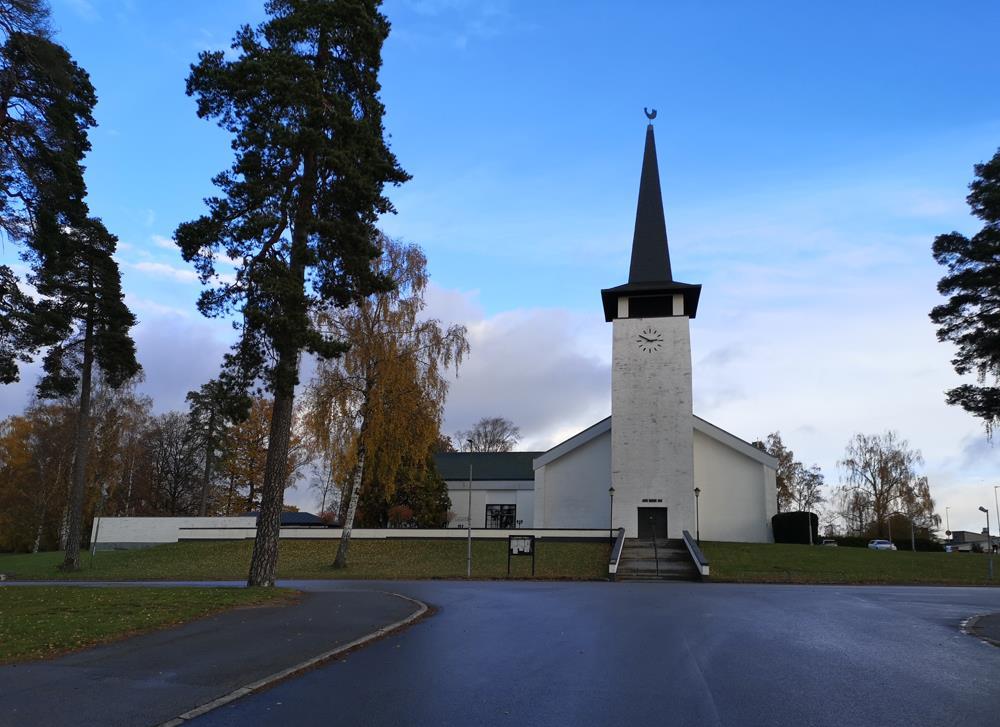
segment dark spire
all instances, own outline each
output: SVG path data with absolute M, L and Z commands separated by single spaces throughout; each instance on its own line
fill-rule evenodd
M 634 232 L 629 279 L 629 283 L 673 281 L 672 275 L 660 185 L 653 127 L 650 123 L 647 128 Z
M 653 128 L 651 123 L 647 128 L 634 232 L 629 279 L 627 283 L 601 290 L 606 322 L 614 320 L 622 310 L 629 310 L 628 317 L 639 318 L 652 318 L 680 315 L 695 318 L 702 286 L 673 280 L 670 261 L 660 186 Z M 656 116 L 656 110 L 643 109 L 651 122 Z M 624 307 L 619 304 L 624 297 L 630 304 Z M 678 294 L 682 299 L 682 309 L 678 310 Z

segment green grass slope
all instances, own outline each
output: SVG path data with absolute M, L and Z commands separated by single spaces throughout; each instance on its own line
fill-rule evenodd
M 130 551 L 99 551 L 94 558 L 84 555 L 82 571 L 66 575 L 56 568 L 63 559 L 60 553 L 0 555 L 0 573 L 17 580 L 241 580 L 247 576 L 252 547 L 252 541 L 220 541 L 216 542 L 188 542 Z M 283 540 L 280 545 L 278 577 L 285 579 L 404 579 L 459 578 L 466 575 L 466 542 L 462 540 L 356 540 L 352 542 L 348 569 L 336 570 L 331 567 L 339 542 L 335 540 Z M 602 542 L 571 542 L 538 540 L 536 544 L 536 579 L 606 579 L 609 545 Z M 507 578 L 507 541 L 483 540 L 473 542 L 473 578 Z M 511 566 L 511 577 L 531 578 L 531 558 L 514 557 Z
M 761 544 L 704 542 L 701 547 L 710 562 L 711 580 L 762 583 L 872 584 L 1000 585 L 1000 556 L 995 561 L 997 580 L 988 579 L 988 555 L 961 553 L 893 551 L 874 551 L 866 548 L 830 547 L 786 544 Z

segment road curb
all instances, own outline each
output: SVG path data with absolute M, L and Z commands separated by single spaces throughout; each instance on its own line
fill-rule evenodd
M 995 647 L 1000 647 L 1000 640 L 984 633 L 979 626 L 979 622 L 983 619 L 992 616 L 996 616 L 996 613 L 985 613 L 975 615 L 962 622 L 961 627 L 961 631 L 965 634 L 976 638 L 986 643 Z
M 408 616 L 349 642 L 285 669 L 238 688 L 224 695 L 185 712 L 170 720 L 161 723 L 156 727 L 178 727 L 211 711 L 307 670 L 387 635 L 420 619 L 429 611 L 428 605 L 417 599 L 394 592 L 384 591 L 375 591 L 414 603 L 419 608 Z

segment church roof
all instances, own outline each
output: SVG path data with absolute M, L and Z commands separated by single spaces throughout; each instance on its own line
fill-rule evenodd
M 505 452 L 501 453 L 465 452 L 454 452 L 435 454 L 434 458 L 438 473 L 445 481 L 468 481 L 470 474 L 470 464 L 472 468 L 472 480 L 477 481 L 501 481 L 534 480 L 533 460 L 543 452 Z
M 777 467 L 777 459 L 755 447 L 750 443 L 695 415 L 692 415 L 692 424 L 694 429 L 742 454 L 747 457 L 773 469 Z M 601 435 L 611 431 L 612 418 L 609 416 L 545 452 L 534 460 L 534 468 L 537 469 L 554 461 Z
M 631 297 L 658 296 L 683 294 L 685 315 L 695 318 L 701 289 L 700 285 L 682 283 L 673 279 L 661 192 L 653 125 L 647 125 L 628 283 L 601 291 L 606 320 L 610 321 L 617 317 L 617 301 L 620 296 L 627 295 Z

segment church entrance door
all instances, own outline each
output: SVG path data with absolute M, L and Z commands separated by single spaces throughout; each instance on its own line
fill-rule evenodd
M 667 508 L 663 507 L 640 507 L 638 510 L 638 538 L 650 538 L 667 539 Z

